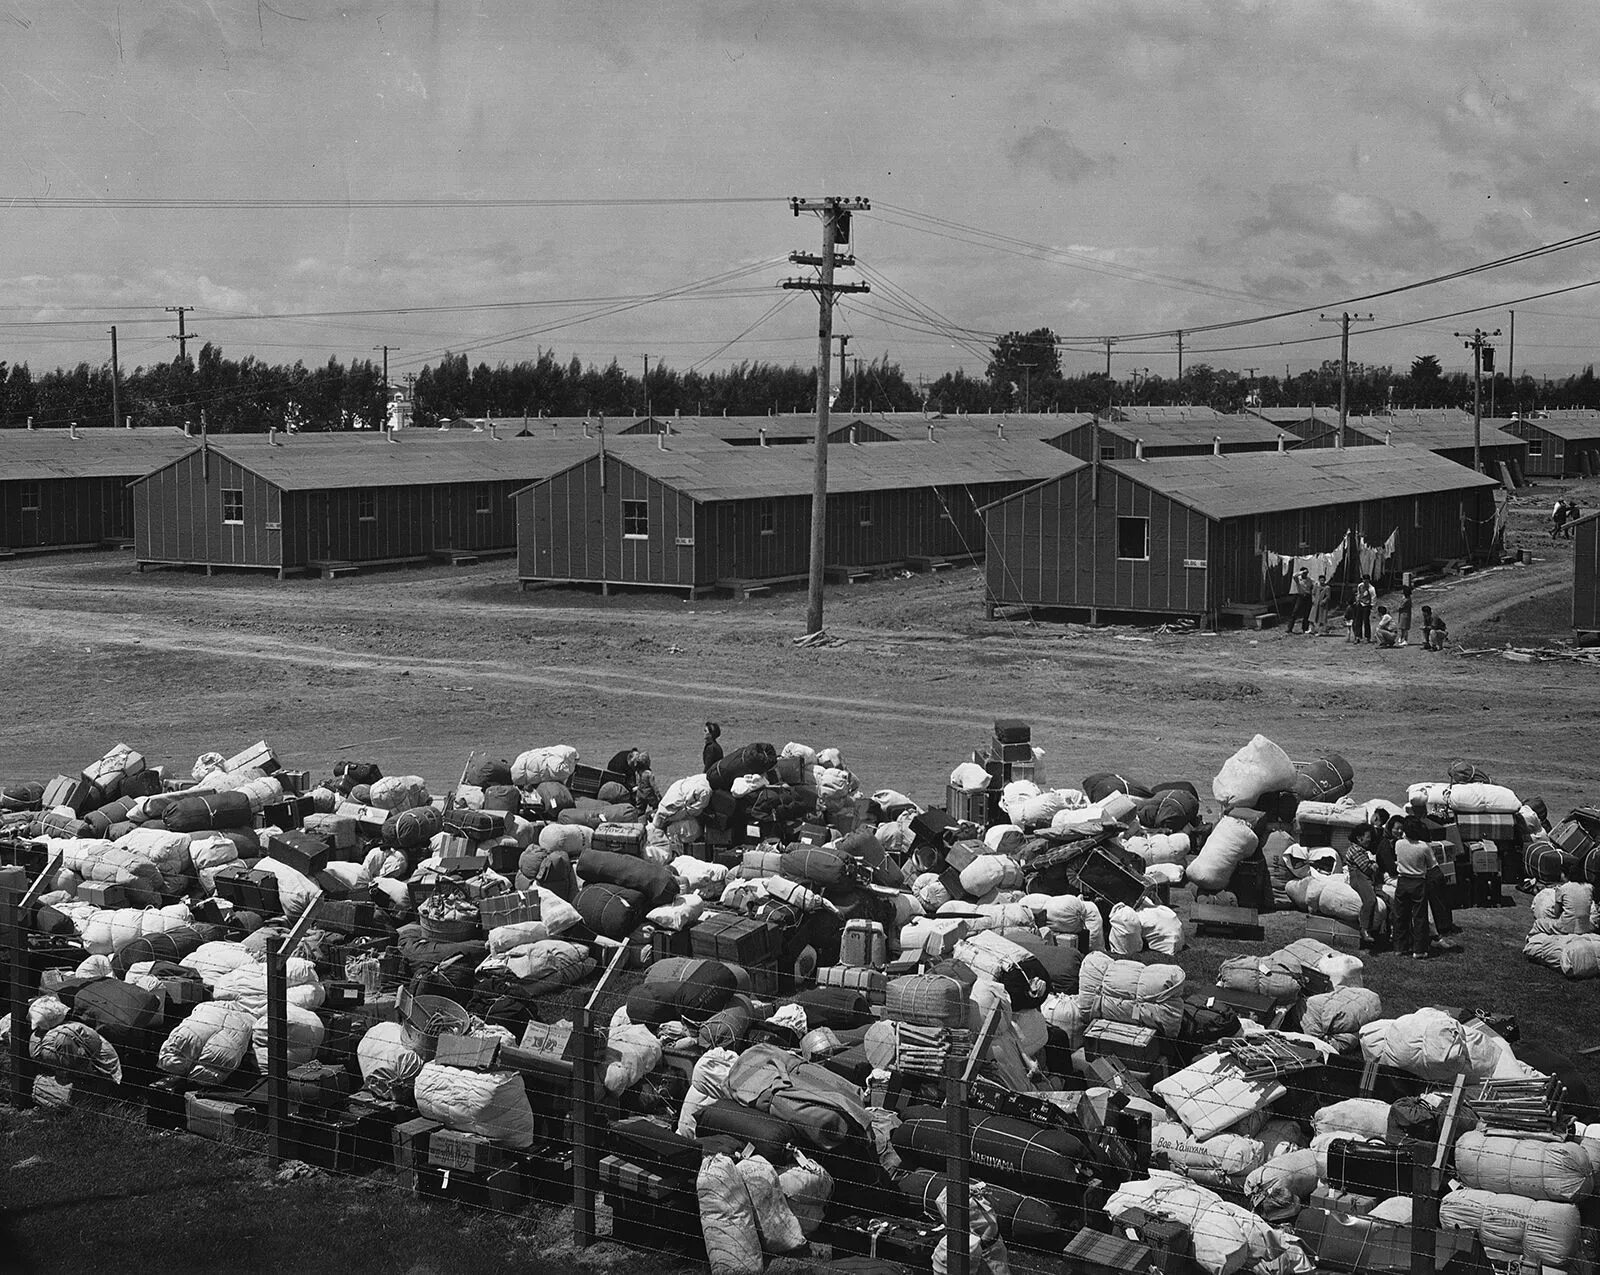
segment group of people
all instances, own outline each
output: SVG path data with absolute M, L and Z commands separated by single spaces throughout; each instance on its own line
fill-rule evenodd
M 1394 949 L 1411 959 L 1424 960 L 1459 948 L 1443 941 L 1459 931 L 1445 889 L 1445 878 L 1438 849 L 1444 844 L 1430 839 L 1423 814 L 1413 811 L 1354 829 L 1344 858 L 1349 882 L 1362 901 L 1359 924 L 1364 939 L 1376 950 Z M 1390 912 L 1379 907 L 1379 891 L 1391 878 L 1395 883 L 1394 905 Z
M 1551 538 L 1572 538 L 1572 524 L 1578 520 L 1582 512 L 1577 500 L 1558 497 L 1552 510 L 1552 528 L 1550 534 Z
M 1381 648 L 1409 647 L 1413 620 L 1413 586 L 1404 584 L 1400 603 L 1392 614 L 1387 606 L 1376 605 L 1377 593 L 1370 576 L 1364 574 L 1353 591 L 1344 615 L 1347 642 L 1355 644 L 1371 643 Z M 1332 589 L 1325 574 L 1313 582 L 1307 567 L 1301 567 L 1291 582 L 1294 604 L 1287 631 L 1293 636 L 1299 623 L 1303 635 L 1327 633 Z M 1421 609 L 1423 648 L 1429 650 L 1442 650 L 1447 639 L 1447 630 L 1443 617 L 1425 604 Z

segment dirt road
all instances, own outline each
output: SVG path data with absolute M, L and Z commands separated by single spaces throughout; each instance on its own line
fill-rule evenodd
M 1360 795 L 1397 795 L 1412 780 L 1439 777 L 1453 757 L 1468 756 L 1526 795 L 1543 794 L 1554 810 L 1600 794 L 1600 680 L 1592 667 L 1353 646 L 1336 637 L 1288 637 L 1281 629 L 1205 635 L 981 620 L 981 577 L 977 568 L 830 590 L 827 629 L 843 646 L 796 650 L 806 599 L 798 593 L 749 602 L 517 591 L 510 562 L 377 574 L 326 582 L 168 572 L 136 575 L 124 555 L 91 555 L 17 562 L 0 569 L 0 632 L 7 654 L 0 680 L 11 724 L 0 741 L 0 779 L 41 778 L 80 767 L 118 739 L 185 769 L 201 750 L 231 750 L 265 736 L 288 759 L 319 772 L 356 755 L 448 785 L 470 747 L 508 755 L 538 743 L 569 741 L 593 759 L 641 743 L 667 778 L 696 769 L 702 721 L 720 719 L 726 738 L 838 744 L 864 783 L 938 801 L 944 777 L 1001 714 L 1030 719 L 1054 781 L 1074 784 L 1093 770 L 1116 769 L 1146 780 L 1209 779 L 1222 759 L 1258 729 L 1299 757 L 1339 751 L 1356 765 Z M 1516 511 L 1536 559 L 1425 589 L 1467 648 L 1563 641 L 1571 545 L 1537 541 L 1542 496 Z

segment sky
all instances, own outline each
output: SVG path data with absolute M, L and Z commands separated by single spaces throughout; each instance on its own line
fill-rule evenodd
M 1424 288 L 1409 286 L 1600 230 L 1600 28 L 1589 0 L 1484 5 L 1433 0 L 1054 0 L 769 0 L 660 0 L 644 6 L 560 0 L 0 0 L 0 360 L 43 368 L 107 361 L 115 323 L 123 369 L 172 358 L 177 316 L 230 357 L 310 364 L 387 356 L 395 380 L 454 350 L 491 364 L 537 357 L 714 370 L 745 359 L 811 366 L 816 358 L 816 301 L 779 283 L 808 272 L 786 254 L 821 250 L 821 222 L 788 199 L 862 196 L 846 280 L 872 290 L 840 298 L 834 322 L 853 356 L 897 362 L 914 381 L 961 367 L 980 376 L 996 334 L 1047 326 L 1063 336 L 1066 371 L 1103 369 L 1110 335 L 1114 375 L 1175 373 L 1180 329 L 1186 363 L 1281 374 L 1338 357 L 1339 314 L 1352 313 L 1350 359 L 1405 369 L 1422 353 L 1464 372 L 1472 362 L 1456 332 L 1499 328 L 1500 366 L 1555 374 L 1594 361 L 1600 326 L 1599 238 Z

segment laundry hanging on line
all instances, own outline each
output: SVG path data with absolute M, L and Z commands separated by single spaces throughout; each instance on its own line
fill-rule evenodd
M 1362 574 L 1376 580 L 1381 577 L 1389 559 L 1393 557 L 1397 549 L 1397 529 L 1391 532 L 1387 540 L 1378 545 L 1370 544 L 1363 536 L 1358 538 L 1358 555 Z
M 1346 542 L 1342 540 L 1333 550 L 1325 553 L 1305 555 L 1282 554 L 1269 550 L 1263 551 L 1263 575 L 1268 577 L 1274 568 L 1291 578 L 1304 566 L 1313 580 L 1325 575 L 1330 581 L 1344 561 L 1346 550 Z

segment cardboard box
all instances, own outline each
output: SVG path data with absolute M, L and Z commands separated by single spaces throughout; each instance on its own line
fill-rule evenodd
M 230 773 L 247 768 L 259 769 L 266 774 L 271 774 L 279 769 L 279 763 L 271 747 L 263 740 L 243 750 L 223 762 L 223 770 Z
M 420 1117 L 394 1125 L 392 1133 L 393 1165 L 400 1177 L 402 1189 L 416 1190 L 416 1172 L 427 1166 L 429 1146 L 433 1135 L 444 1128 L 439 1122 Z
M 471 1174 L 483 1174 L 511 1163 L 512 1157 L 510 1150 L 480 1135 L 443 1128 L 432 1131 L 427 1148 L 427 1162 L 430 1167 L 454 1170 Z
M 260 1124 L 255 1109 L 236 1101 L 208 1098 L 194 1092 L 184 1094 L 185 1108 L 185 1126 L 190 1133 L 224 1143 L 237 1142 L 241 1134 L 256 1130 Z
M 113 882 L 95 881 L 84 881 L 77 887 L 76 896 L 78 900 L 103 909 L 117 909 L 131 906 L 124 886 Z

